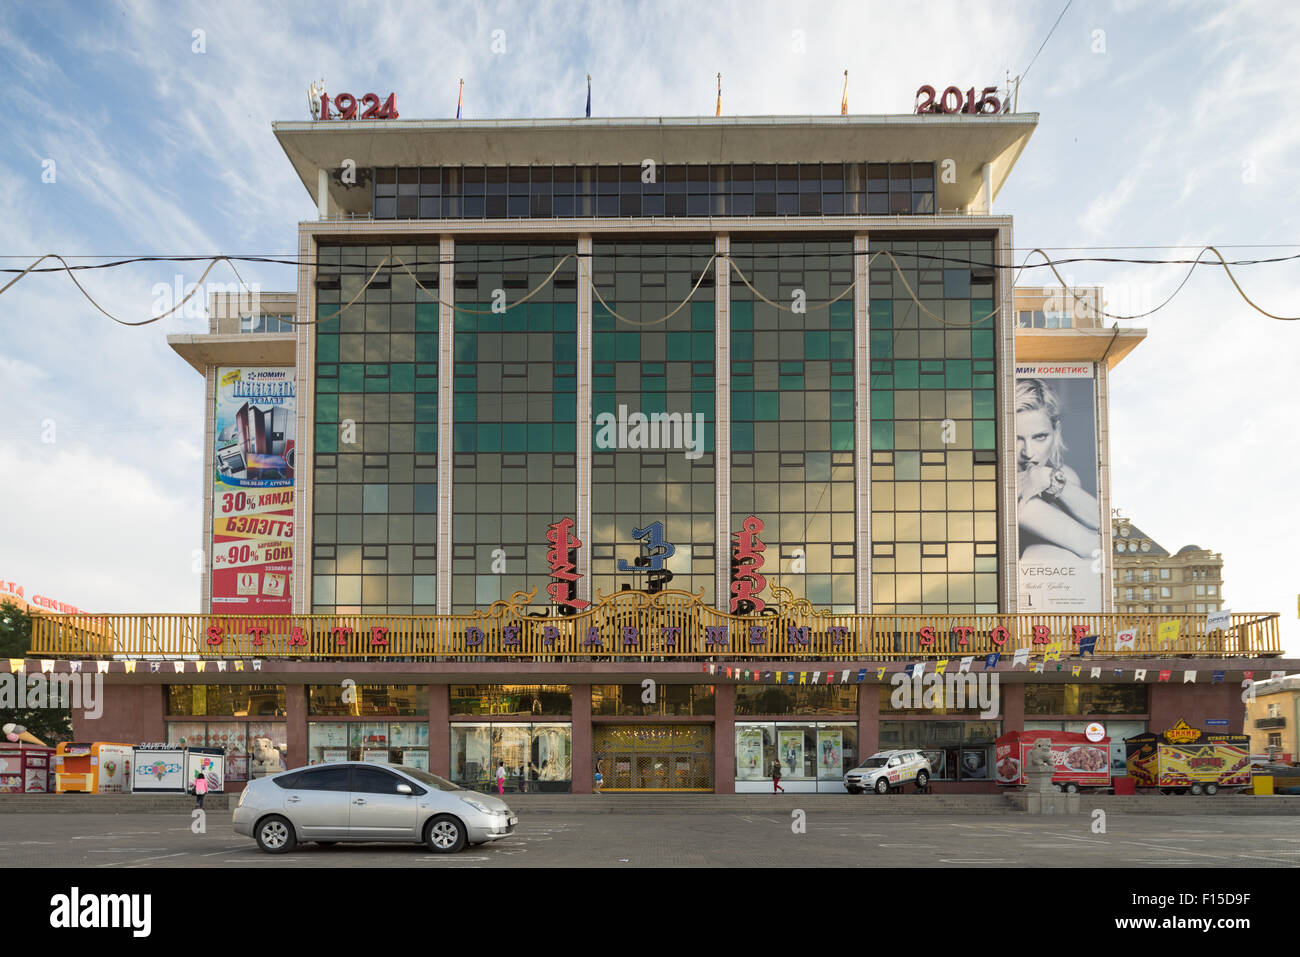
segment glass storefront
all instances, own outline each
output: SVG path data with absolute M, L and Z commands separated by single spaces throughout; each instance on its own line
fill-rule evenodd
M 173 746 L 225 748 L 226 754 L 226 781 L 240 782 L 293 767 L 287 747 L 287 723 L 283 720 L 190 720 L 186 721 L 168 721 L 166 743 Z
M 711 685 L 677 685 L 658 683 L 654 684 L 654 701 L 646 702 L 647 690 L 641 683 L 625 685 L 592 685 L 592 714 L 596 716 L 697 716 L 714 714 L 715 688 Z
M 857 716 L 859 687 L 849 685 L 740 685 L 736 686 L 735 716 L 799 715 L 820 714 Z
M 454 722 L 451 728 L 451 780 L 469 789 L 495 793 L 496 769 L 500 763 L 506 767 L 506 791 L 570 792 L 572 776 L 572 724 L 567 722 L 523 723 L 472 723 Z
M 570 715 L 572 711 L 572 693 L 569 685 L 453 685 L 450 689 L 450 715 Z
M 602 791 L 711 791 L 713 787 L 713 725 L 679 724 L 660 725 L 642 724 L 617 725 L 594 725 L 592 729 L 593 769 L 599 769 L 603 777 Z
M 308 721 L 308 764 L 316 764 L 343 761 L 368 761 L 408 766 L 428 770 L 428 721 L 344 721 L 340 722 Z
M 1002 722 L 997 720 L 957 721 L 942 721 L 908 720 L 904 721 L 881 721 L 879 727 L 879 751 L 909 748 L 920 749 L 930 760 L 934 780 L 963 781 L 992 781 L 993 742 L 1001 734 Z
M 361 685 L 340 683 L 336 685 L 308 685 L 309 715 L 365 716 L 369 715 L 404 716 L 428 715 L 428 687 L 423 685 Z
M 858 729 L 854 722 L 738 722 L 735 727 L 735 788 L 737 792 L 772 792 L 772 770 L 775 761 L 781 761 L 781 786 L 789 791 L 844 792 L 843 774 L 858 764 Z
M 285 716 L 285 685 L 214 684 L 210 685 L 167 685 L 167 715 L 252 717 L 257 716 Z
M 1083 717 L 1111 714 L 1146 714 L 1148 710 L 1148 686 L 1144 684 L 1092 684 L 1069 683 L 1053 684 L 1026 684 L 1024 696 L 1024 711 L 1026 715 L 1077 715 Z

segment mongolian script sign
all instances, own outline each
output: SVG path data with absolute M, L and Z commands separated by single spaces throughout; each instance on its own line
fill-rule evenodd
M 589 602 L 576 597 L 576 583 L 580 576 L 576 571 L 576 550 L 583 544 L 572 533 L 574 521 L 566 517 L 548 527 L 547 538 L 551 545 L 547 552 L 547 559 L 553 580 L 546 588 L 556 603 L 580 610 L 589 606 Z
M 765 607 L 765 602 L 756 596 L 766 587 L 766 579 L 758 571 L 762 566 L 765 546 L 756 536 L 765 529 L 764 522 L 751 515 L 742 522 L 742 530 L 734 534 L 735 542 L 733 549 L 733 579 L 731 585 L 730 610 L 732 614 L 743 614 L 762 611 Z

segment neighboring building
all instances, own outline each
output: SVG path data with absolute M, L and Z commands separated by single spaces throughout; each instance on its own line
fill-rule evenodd
M 1272 754 L 1287 762 L 1300 761 L 1300 742 L 1297 738 L 1297 730 L 1300 726 L 1300 675 L 1289 675 L 1284 677 L 1261 680 L 1254 685 L 1255 697 L 1246 702 L 1246 732 L 1250 735 L 1251 753 L 1257 755 Z
M 789 790 L 841 790 L 843 770 L 880 748 L 926 748 L 943 789 L 993 790 L 993 740 L 1005 730 L 1082 727 L 1101 716 L 1113 737 L 1239 715 L 1239 669 L 1281 667 L 1275 615 L 1238 613 L 1228 634 L 1205 635 L 1204 615 L 1186 615 L 1176 642 L 1157 645 L 1157 618 L 1111 615 L 1108 384 L 1111 371 L 1146 332 L 1102 327 L 1098 289 L 1047 310 L 1051 290 L 1013 290 L 1012 218 L 990 208 L 1036 125 L 1035 115 L 646 118 L 604 120 L 295 122 L 273 127 L 321 218 L 299 224 L 297 294 L 262 294 L 262 309 L 298 317 L 292 331 L 241 322 L 242 303 L 216 303 L 210 334 L 170 339 L 208 384 L 202 616 L 103 616 L 119 653 L 107 672 L 108 712 L 88 735 L 225 745 L 238 757 L 273 742 L 293 765 L 357 756 L 418 764 L 474 786 L 501 760 L 530 787 L 587 793 L 598 765 L 610 790 L 763 790 L 778 754 Z M 995 709 L 893 707 L 889 676 L 916 659 L 949 664 L 999 653 Z M 33 652 L 55 659 L 87 654 L 78 621 L 39 621 Z M 1076 642 L 1097 636 L 1097 658 L 1070 664 Z M 1021 647 L 1039 655 L 1039 673 L 1012 662 Z M 1202 675 L 1197 684 L 1156 680 L 1174 669 Z M 1056 670 L 1040 658 L 1052 641 L 1065 652 Z
M 1113 596 L 1116 613 L 1156 613 L 1170 615 L 1203 614 L 1218 611 L 1224 607 L 1222 554 L 1188 544 L 1172 555 L 1150 536 L 1123 517 L 1112 519 L 1114 556 L 1113 563 Z

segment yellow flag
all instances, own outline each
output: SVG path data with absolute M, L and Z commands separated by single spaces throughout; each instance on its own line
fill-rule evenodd
M 1158 626 L 1158 639 L 1162 646 L 1170 642 L 1176 642 L 1179 636 L 1181 624 L 1181 619 L 1179 619 L 1162 622 Z

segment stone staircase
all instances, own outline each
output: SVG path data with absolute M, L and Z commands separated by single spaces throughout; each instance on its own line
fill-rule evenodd
M 195 808 L 194 796 L 179 794 L 7 794 L 0 794 L 0 813 L 68 813 L 83 814 L 106 813 L 130 813 L 149 814 L 170 813 L 187 815 Z M 238 799 L 238 795 L 210 794 L 205 797 L 204 808 L 208 812 L 230 813 Z

